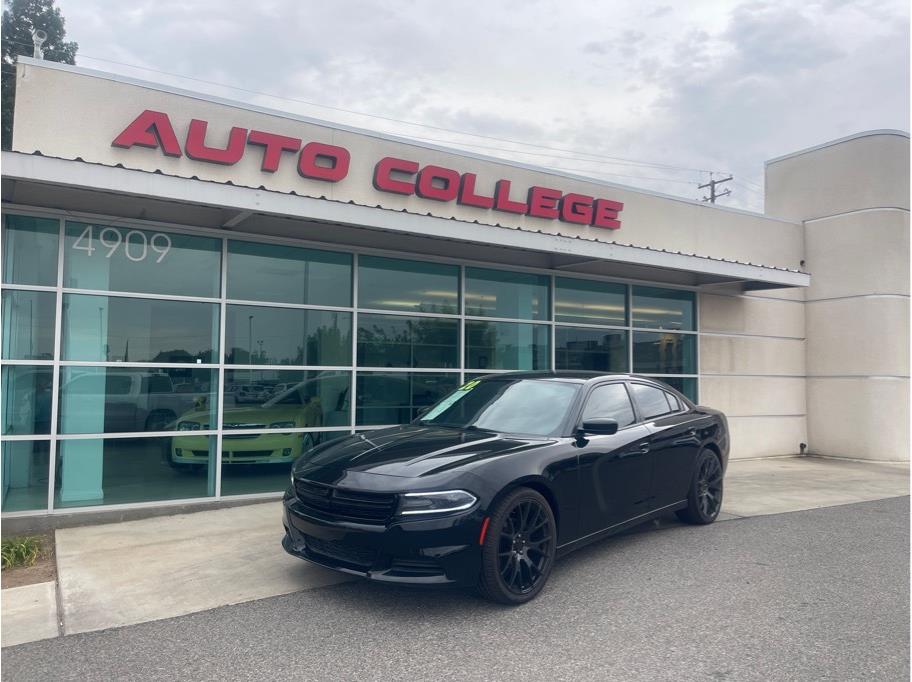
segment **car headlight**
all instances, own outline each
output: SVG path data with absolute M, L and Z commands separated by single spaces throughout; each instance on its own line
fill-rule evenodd
M 200 430 L 200 423 L 191 421 L 180 421 L 178 424 L 178 431 L 191 431 Z
M 270 423 L 269 428 L 278 429 L 284 429 L 295 428 L 296 426 L 295 421 L 278 421 Z
M 406 493 L 402 495 L 402 500 L 399 510 L 400 515 L 415 515 L 452 512 L 468 509 L 474 505 L 477 499 L 473 494 L 463 490 L 453 490 L 449 491 L 416 493 Z

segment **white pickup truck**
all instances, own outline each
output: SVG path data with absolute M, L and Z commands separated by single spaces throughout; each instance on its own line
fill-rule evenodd
M 170 375 L 153 371 L 109 369 L 105 374 L 89 373 L 74 376 L 63 387 L 62 396 L 66 403 L 64 413 L 71 432 L 91 432 L 102 431 L 108 433 L 174 430 L 177 416 L 198 407 L 201 399 L 208 397 L 208 391 L 193 391 L 190 385 L 175 386 Z M 103 406 L 103 429 L 97 423 Z M 85 429 L 79 424 L 93 425 Z

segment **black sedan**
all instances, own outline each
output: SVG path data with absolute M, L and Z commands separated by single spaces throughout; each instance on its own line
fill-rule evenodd
M 542 590 L 557 556 L 655 517 L 675 511 L 685 523 L 710 524 L 720 511 L 729 447 L 727 420 L 719 411 L 697 406 L 669 386 L 645 377 L 572 372 L 495 374 L 467 382 L 408 425 L 362 433 L 325 443 L 302 455 L 292 467 L 292 484 L 284 498 L 285 551 L 320 565 L 375 580 L 400 583 L 473 585 L 490 599 L 509 604 L 528 602 Z

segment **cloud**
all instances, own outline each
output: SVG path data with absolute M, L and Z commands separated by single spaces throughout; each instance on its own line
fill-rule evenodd
M 495 3 L 473 0 L 452 4 L 355 0 L 343 3 L 297 3 L 290 1 L 184 0 L 57 0 L 67 21 L 68 37 L 80 43 L 78 63 L 364 127 L 458 143 L 468 137 L 306 105 L 306 101 L 493 136 L 579 150 L 581 154 L 514 155 L 520 160 L 605 174 L 607 178 L 656 189 L 698 198 L 699 172 L 626 163 L 592 154 L 701 169 L 732 170 L 749 185 L 760 180 L 764 159 L 863 129 L 909 126 L 909 8 L 899 0 L 790 0 L 746 1 L 690 0 L 684 12 L 669 4 L 643 6 L 618 0 L 594 3 L 583 0 Z M 138 70 L 88 57 L 100 57 L 291 98 L 278 99 Z M 759 209 L 761 195 L 738 186 L 730 202 Z M 482 146 L 521 149 L 514 145 L 475 140 Z
M 605 55 L 609 52 L 609 45 L 607 41 L 601 41 L 599 42 L 589 42 L 584 45 L 582 49 L 584 53 Z
M 655 6 L 647 15 L 648 18 L 659 18 L 671 13 L 675 10 L 673 7 L 669 5 Z

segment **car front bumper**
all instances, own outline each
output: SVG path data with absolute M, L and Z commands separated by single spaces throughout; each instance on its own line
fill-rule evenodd
M 259 465 L 278 464 L 290 464 L 303 452 L 303 434 L 285 433 L 264 433 L 242 437 L 227 435 L 223 437 L 222 464 L 255 464 Z M 210 456 L 209 449 L 210 443 L 209 436 L 182 435 L 173 437 L 170 454 L 172 462 L 179 465 L 202 464 L 208 463 Z
M 483 517 L 479 509 L 433 518 L 397 520 L 382 525 L 362 524 L 317 517 L 309 510 L 304 510 L 289 489 L 284 498 L 283 521 L 286 532 L 281 544 L 289 554 L 328 568 L 376 581 L 422 585 L 476 585 L 482 560 L 479 539 Z

